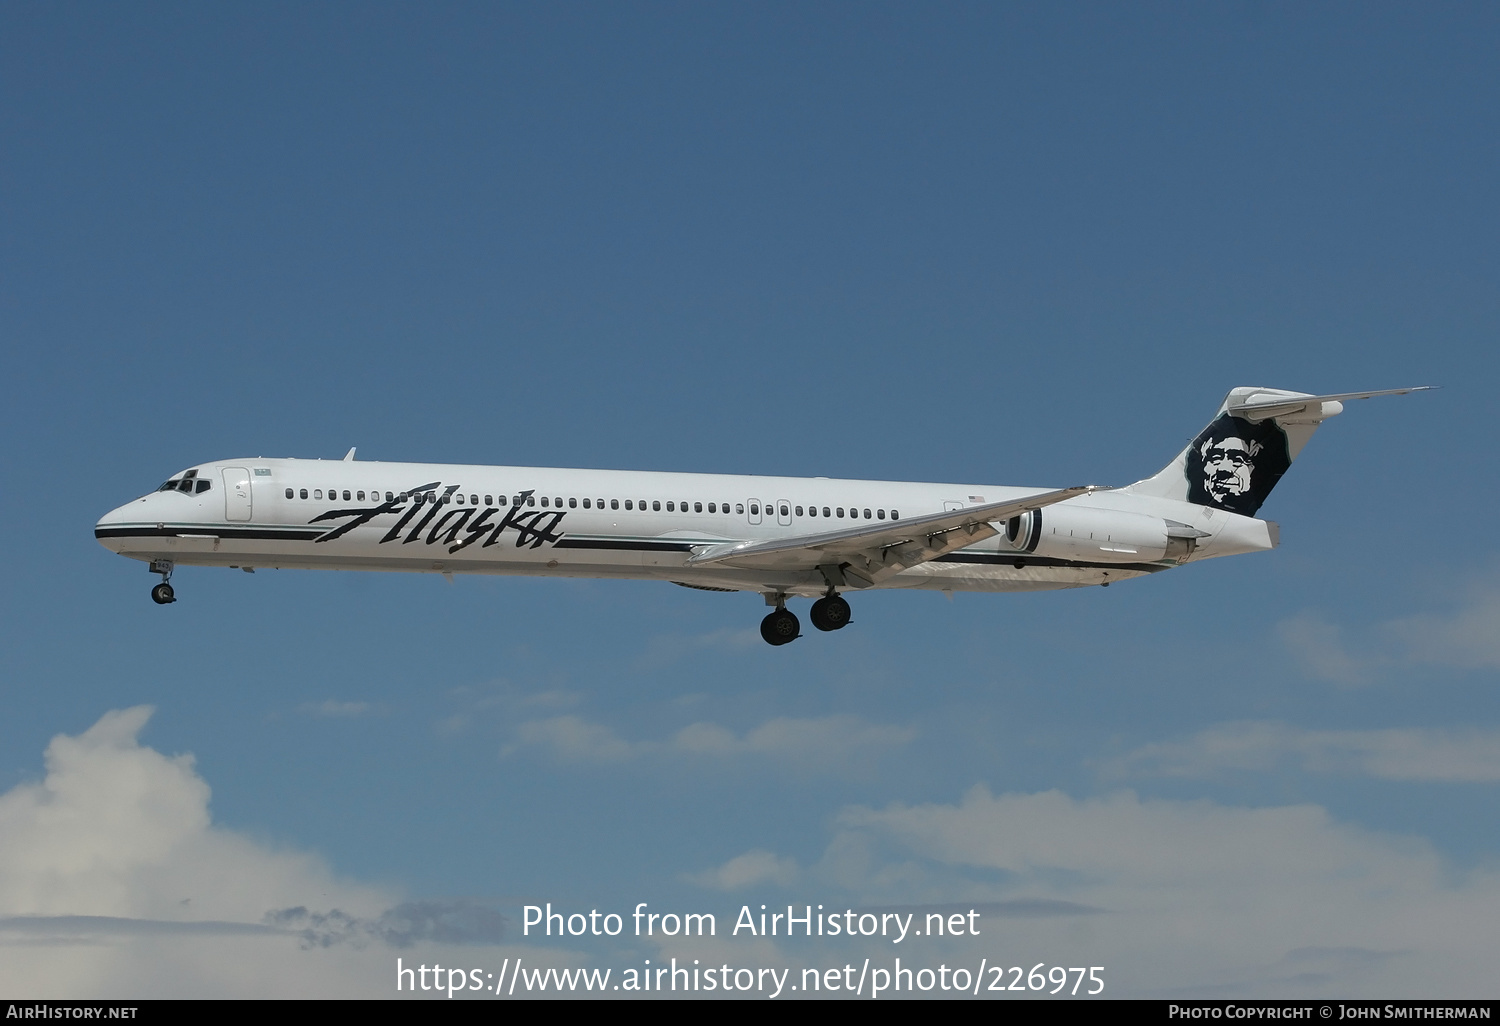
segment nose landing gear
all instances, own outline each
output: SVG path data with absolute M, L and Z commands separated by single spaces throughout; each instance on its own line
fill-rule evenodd
M 160 605 L 170 604 L 175 601 L 174 590 L 169 582 L 174 568 L 173 562 L 169 560 L 153 560 L 149 567 L 150 572 L 162 575 L 162 581 L 151 589 L 151 596 L 154 602 Z

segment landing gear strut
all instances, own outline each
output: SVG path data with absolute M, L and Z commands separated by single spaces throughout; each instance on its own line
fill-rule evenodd
M 767 595 L 768 604 L 774 602 L 776 608 L 763 619 L 760 626 L 760 634 L 766 642 L 774 646 L 780 646 L 788 643 L 800 636 L 800 623 L 797 617 L 785 608 L 785 596 L 777 593 L 774 597 Z
M 848 602 L 835 593 L 830 592 L 827 596 L 814 602 L 810 611 L 810 618 L 814 627 L 825 632 L 839 630 L 851 623 L 851 610 Z
M 162 581 L 151 589 L 151 596 L 154 602 L 161 605 L 169 604 L 175 601 L 174 590 L 169 582 L 174 568 L 173 562 L 169 560 L 153 560 L 149 567 L 150 572 L 162 575 Z

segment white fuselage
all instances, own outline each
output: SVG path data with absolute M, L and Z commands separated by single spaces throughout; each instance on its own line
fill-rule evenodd
M 186 565 L 657 579 L 697 587 L 812 596 L 825 593 L 829 584 L 815 569 L 746 569 L 688 566 L 687 558 L 714 545 L 791 538 L 1021 497 L 1039 490 L 1013 487 L 616 471 L 255 458 L 206 463 L 177 475 L 166 485 L 105 515 L 95 529 L 101 545 L 130 558 Z M 1274 547 L 1274 524 L 1189 503 L 1112 490 L 1060 502 L 1045 512 L 1042 543 L 1020 551 L 1001 534 L 892 576 L 877 586 L 976 591 L 1034 590 L 1104 584 L 1172 567 L 1188 560 Z M 1164 523 L 1196 535 L 1191 545 L 1166 548 Z M 1138 524 L 1156 524 L 1161 545 L 1140 534 Z

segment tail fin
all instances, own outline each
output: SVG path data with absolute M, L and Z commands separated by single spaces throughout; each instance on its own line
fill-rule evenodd
M 1431 386 L 1318 396 L 1303 393 L 1256 387 L 1232 388 L 1219 408 L 1218 414 L 1168 466 L 1153 476 L 1126 487 L 1126 492 L 1185 501 L 1253 517 L 1284 473 L 1323 421 L 1342 412 L 1343 401 L 1424 390 Z

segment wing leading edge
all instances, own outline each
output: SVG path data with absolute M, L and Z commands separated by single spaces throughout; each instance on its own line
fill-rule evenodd
M 822 570 L 828 577 L 841 572 L 847 585 L 865 588 L 921 563 L 933 560 L 1000 533 L 994 522 L 1099 490 L 1101 486 L 1081 486 L 1038 493 L 1016 499 L 904 519 L 896 522 L 757 543 L 735 543 L 702 548 L 687 559 L 687 566 L 703 567 L 717 565 L 741 569 L 772 570 Z

